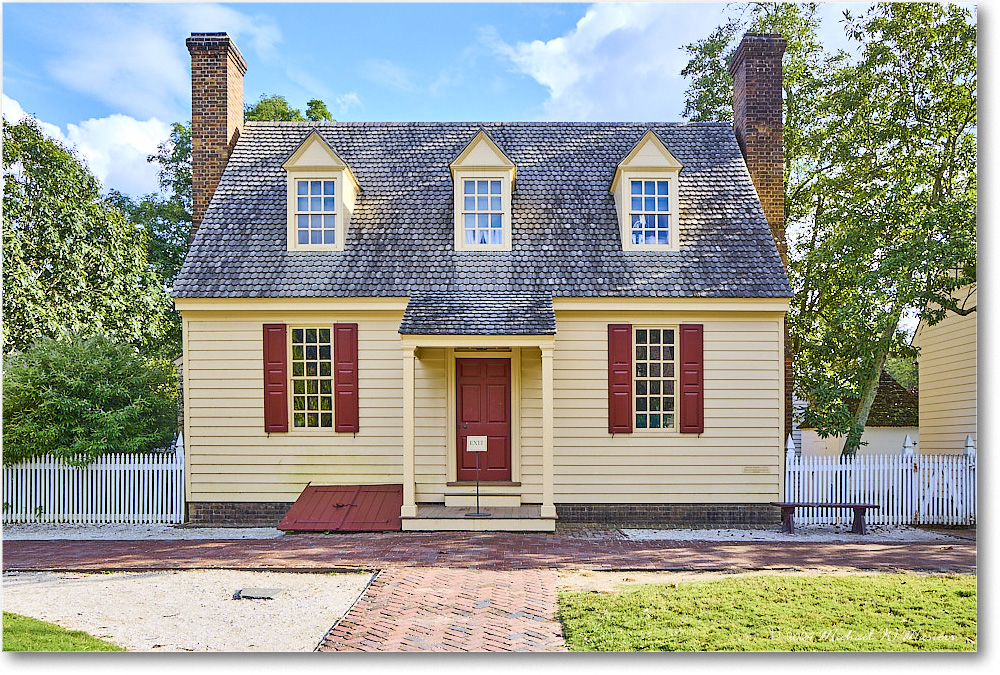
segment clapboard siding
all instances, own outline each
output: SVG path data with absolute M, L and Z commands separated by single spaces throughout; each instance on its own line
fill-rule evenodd
M 558 311 L 554 359 L 554 475 L 556 503 L 738 503 L 767 501 L 780 496 L 782 403 L 781 316 L 779 312 Z M 293 501 L 306 484 L 388 483 L 402 481 L 402 353 L 398 332 L 400 310 L 348 312 L 186 310 L 185 314 L 188 495 L 190 501 Z M 610 435 L 607 431 L 607 324 L 626 323 L 655 326 L 697 322 L 704 326 L 704 434 L 653 432 Z M 263 431 L 262 325 L 285 322 L 289 327 L 331 325 L 340 321 L 359 324 L 359 433 L 307 430 L 267 434 Z M 415 366 L 415 473 L 417 502 L 440 502 L 445 496 L 449 465 L 448 350 L 421 348 Z M 520 349 L 519 419 L 520 423 L 520 492 L 525 503 L 542 502 L 542 415 L 541 356 L 539 348 Z
M 782 404 L 781 313 L 764 313 L 576 311 L 557 310 L 557 333 L 554 353 L 555 433 L 555 503 L 733 503 L 769 501 L 780 497 L 782 457 Z M 642 326 L 677 326 L 684 322 L 704 325 L 704 404 L 705 432 L 700 435 L 661 430 L 610 435 L 607 430 L 607 326 L 618 322 Z
M 966 435 L 971 435 L 977 441 L 977 313 L 966 316 L 949 314 L 944 320 L 933 326 L 920 324 L 914 343 L 921 348 L 918 359 L 919 379 L 919 422 L 920 450 L 921 454 L 957 454 L 963 452 Z M 974 290 L 968 305 L 975 305 L 977 300 Z M 959 296 L 965 297 L 964 289 Z
M 402 406 L 402 356 L 397 332 L 401 311 L 365 312 L 234 312 L 190 311 L 185 312 L 186 326 L 188 485 L 188 501 L 294 501 L 306 484 L 379 483 L 401 482 Z M 359 324 L 359 409 L 361 424 L 359 433 L 338 433 L 331 430 L 302 430 L 268 434 L 263 431 L 262 332 L 263 323 L 284 323 L 290 326 L 331 326 L 339 321 Z

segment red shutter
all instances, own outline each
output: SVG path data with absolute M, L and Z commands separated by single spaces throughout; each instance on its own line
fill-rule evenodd
M 285 324 L 264 324 L 263 329 L 264 406 L 264 428 L 266 432 L 288 432 L 288 423 L 287 384 L 288 380 L 287 359 L 286 328 Z
M 608 329 L 608 422 L 610 433 L 633 433 L 632 411 L 632 328 L 630 324 L 609 324 Z
M 684 433 L 702 433 L 704 428 L 703 363 L 703 326 L 699 324 L 682 324 L 679 328 L 679 358 L 680 362 L 679 373 L 680 398 L 679 405 L 679 432 Z
M 337 323 L 334 327 L 334 377 L 335 399 L 335 431 L 340 432 L 359 432 L 358 346 L 358 324 Z

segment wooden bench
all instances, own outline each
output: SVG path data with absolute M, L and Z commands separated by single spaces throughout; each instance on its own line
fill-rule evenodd
M 857 534 L 867 534 L 865 522 L 865 510 L 870 509 L 876 509 L 880 507 L 876 504 L 866 503 L 831 503 L 809 502 L 770 502 L 770 504 L 781 508 L 782 525 L 781 532 L 794 534 L 793 512 L 797 508 L 848 508 L 854 510 L 854 518 L 851 532 Z

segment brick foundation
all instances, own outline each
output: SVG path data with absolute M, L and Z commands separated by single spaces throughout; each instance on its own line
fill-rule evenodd
M 780 510 L 768 504 L 556 504 L 559 523 L 592 523 L 636 527 L 676 528 L 690 527 L 726 527 L 759 526 L 773 527 L 780 525 Z
M 729 527 L 752 526 L 776 527 L 780 525 L 780 514 L 778 509 L 767 504 L 556 504 L 557 513 L 560 523 L 583 523 L 635 527 L 680 528 L 685 527 Z M 291 507 L 293 502 L 188 502 L 188 525 L 275 527 Z
M 187 523 L 194 525 L 275 527 L 289 510 L 294 502 L 187 502 L 187 508 L 188 516 Z

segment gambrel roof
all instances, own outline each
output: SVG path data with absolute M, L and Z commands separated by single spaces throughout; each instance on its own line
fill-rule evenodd
M 792 292 L 731 126 L 714 123 L 332 123 L 247 122 L 173 287 L 176 298 L 318 297 L 365 296 L 428 298 L 413 309 L 426 312 L 432 297 L 481 298 L 493 295 L 518 298 L 606 296 L 788 298 Z M 287 251 L 286 175 L 282 165 L 314 129 L 349 167 L 361 187 L 343 251 Z M 680 251 L 623 251 L 611 183 L 617 166 L 650 128 L 683 166 L 679 179 Z M 454 194 L 449 165 L 482 129 L 517 166 L 517 182 L 512 198 L 513 251 L 454 251 Z

